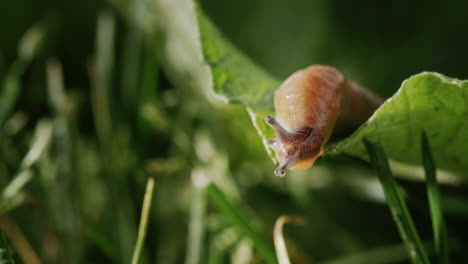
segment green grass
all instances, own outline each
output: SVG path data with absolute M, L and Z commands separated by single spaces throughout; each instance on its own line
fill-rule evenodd
M 4 233 L 1 230 L 0 233 L 0 263 L 5 264 L 14 264 L 14 263 L 12 255 L 10 251 L 10 246 L 6 238 Z
M 28 66 L 40 50 L 41 45 L 43 41 L 45 33 L 43 28 L 39 26 L 33 26 L 24 34 L 18 45 L 18 56 L 8 69 L 0 85 L 1 86 L 0 99 L 0 127 L 3 127 L 6 120 L 12 112 L 14 107 L 17 102 L 21 89 L 21 78 Z
M 164 45 L 166 39 L 174 36 L 162 33 L 156 25 L 165 14 L 149 1 L 79 1 L 68 7 L 46 0 L 37 5 L 13 1 L 0 11 L 0 263 L 163 263 L 174 264 L 275 263 L 286 255 L 291 263 L 353 264 L 358 263 L 428 263 L 429 259 L 434 263 L 466 263 L 468 256 L 463 247 L 468 244 L 466 227 L 468 194 L 462 177 L 449 178 L 438 170 L 434 158 L 444 153 L 431 151 L 434 135 L 422 141 L 420 169 L 426 168 L 426 176 L 413 181 L 390 172 L 383 150 L 375 143 L 368 142 L 372 164 L 377 166 L 378 178 L 367 162 L 339 157 L 322 157 L 310 171 L 289 173 L 285 179 L 272 175 L 274 167 L 251 123 L 251 117 L 240 105 L 210 102 L 195 86 L 200 81 L 182 68 L 170 68 L 167 56 L 175 47 L 187 52 L 174 55 L 178 62 L 202 65 L 202 58 L 191 59 L 190 39 L 176 43 L 174 47 Z M 398 19 L 394 13 L 404 8 L 393 2 L 385 12 L 361 2 L 363 11 L 382 14 L 377 21 L 360 12 L 359 19 L 347 19 L 349 8 L 345 3 L 306 1 L 242 1 L 228 3 L 206 0 L 199 4 L 218 29 L 253 61 L 279 79 L 308 64 L 323 63 L 339 67 L 350 76 L 384 96 L 391 95 L 402 79 L 424 69 L 437 69 L 447 74 L 465 79 L 465 33 L 456 20 L 468 4 L 447 8 L 447 16 L 441 17 L 440 31 L 428 31 L 424 26 L 427 12 L 437 13 L 440 8 L 429 3 L 421 13 L 406 3 L 404 7 L 416 22 L 408 33 L 409 21 Z M 298 215 L 308 219 L 303 225 L 291 225 L 286 228 L 283 251 L 277 256 L 273 242 L 274 222 L 282 215 Z M 388 68 L 388 51 L 405 62 L 405 67 Z M 200 168 L 211 177 L 206 185 L 195 182 L 194 173 Z M 372 21 L 385 38 L 368 28 L 363 21 Z M 252 85 L 247 88 L 255 95 L 258 87 Z M 404 142 L 418 149 L 420 142 Z M 457 43 L 452 42 L 452 32 L 457 32 Z M 188 29 L 187 24 L 179 23 L 180 30 Z M 424 48 L 418 40 L 424 38 Z
M 142 213 L 141 211 L 140 221 L 137 240 L 132 259 L 132 264 L 138 264 L 145 239 L 147 231 L 147 228 L 153 194 L 154 184 L 154 180 L 151 178 L 149 178 L 148 181 L 142 207 Z
M 381 264 L 400 263 L 408 260 L 408 253 L 407 248 L 405 244 L 397 244 L 395 245 L 389 245 L 382 247 L 360 252 L 339 258 L 326 261 L 322 264 L 355 264 L 366 263 Z M 425 246 L 429 243 L 424 243 Z
M 394 178 L 391 172 L 388 161 L 382 146 L 378 143 L 372 142 L 366 139 L 362 140 L 366 146 L 369 156 L 385 194 L 385 198 L 393 218 L 398 228 L 401 237 L 406 246 L 408 256 L 409 256 L 413 264 L 425 264 L 430 263 L 427 252 L 421 240 L 407 206 L 401 190 L 400 186 Z
M 190 215 L 189 219 L 188 230 L 188 235 L 186 243 L 187 245 L 187 252 L 185 256 L 185 264 L 192 264 L 203 263 L 203 241 L 205 237 L 206 233 L 206 228 L 204 222 L 206 215 L 206 208 L 207 198 L 205 186 L 196 186 L 194 183 L 195 187 L 193 190 L 193 197 L 191 203 Z
M 439 264 L 446 264 L 450 263 L 449 258 L 449 254 L 447 234 L 447 230 L 443 214 L 440 190 L 437 180 L 436 173 L 436 167 L 433 158 L 429 142 L 426 133 L 423 133 L 421 139 L 423 164 L 425 169 L 427 183 L 426 183 L 428 199 L 434 237 L 434 242 Z
M 402 195 L 401 188 L 395 180 L 390 170 L 387 158 L 381 145 L 365 139 L 364 141 L 372 163 L 377 172 L 380 182 L 385 193 L 386 200 L 396 223 L 403 241 L 406 245 L 407 253 L 411 258 L 413 263 L 429 263 L 428 254 L 426 248 L 422 243 L 413 221 L 406 205 L 404 196 Z M 449 258 L 449 252 L 447 234 L 447 230 L 444 219 L 440 191 L 436 176 L 436 168 L 428 139 L 426 133 L 422 133 L 421 140 L 421 154 L 426 177 L 426 186 L 434 238 L 434 246 L 437 259 L 437 263 L 450 263 Z
M 253 229 L 246 216 L 242 215 L 240 208 L 235 208 L 228 200 L 224 194 L 214 183 L 210 183 L 207 188 L 208 195 L 217 208 L 224 216 L 241 234 L 249 238 L 253 244 L 258 250 L 259 252 L 268 263 L 273 264 L 277 263 L 275 252 L 270 242 L 266 241 L 264 237 Z

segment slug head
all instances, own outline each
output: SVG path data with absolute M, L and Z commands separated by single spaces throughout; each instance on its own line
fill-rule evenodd
M 271 116 L 265 116 L 265 122 L 274 129 L 277 136 L 277 138 L 268 140 L 267 143 L 275 152 L 279 165 L 274 172 L 276 176 L 285 176 L 288 170 L 297 171 L 305 170 L 311 167 L 315 161 L 323 152 L 322 145 L 323 139 L 319 132 L 315 129 L 310 127 L 304 126 L 298 128 L 293 131 L 289 132 Z

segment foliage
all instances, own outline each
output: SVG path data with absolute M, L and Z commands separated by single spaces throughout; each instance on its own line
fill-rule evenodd
M 435 73 L 421 73 L 404 81 L 401 87 L 355 134 L 334 146 L 338 151 L 357 156 L 365 156 L 366 150 L 361 142 L 364 137 L 379 140 L 385 147 L 390 158 L 407 163 L 419 164 L 421 160 L 419 154 L 419 138 L 422 131 L 429 131 L 428 135 L 432 142 L 435 156 L 440 168 L 456 172 L 462 172 L 468 169 L 468 162 L 461 157 L 466 156 L 466 150 L 457 146 L 468 144 L 468 127 L 465 121 L 468 112 L 466 98 L 468 98 L 468 83 Z M 280 83 L 260 67 L 255 64 L 223 38 L 219 32 L 201 10 L 194 8 L 190 10 L 191 4 L 185 4 L 186 10 L 182 10 L 178 8 L 170 9 L 175 5 L 161 8 L 171 14 L 196 12 L 197 20 L 190 23 L 193 27 L 190 32 L 192 36 L 199 39 L 201 50 L 197 51 L 202 54 L 210 70 L 213 79 L 212 88 L 216 94 L 227 98 L 230 102 L 243 104 L 249 111 L 253 123 L 262 139 L 266 139 L 271 134 L 271 130 L 262 121 L 265 115 L 274 112 L 273 105 L 273 93 Z M 167 24 L 176 23 L 173 17 L 167 17 Z M 191 72 L 193 67 L 200 67 L 195 63 L 185 69 Z M 170 60 L 170 64 L 179 64 L 178 60 Z M 185 30 L 174 34 L 186 34 Z M 166 45 L 175 45 L 169 40 Z M 187 20 L 194 17 L 187 15 Z M 176 36 L 172 41 L 179 41 Z M 193 44 L 195 50 L 199 45 Z
M 425 2 L 424 9 L 419 4 L 393 2 L 384 7 L 364 1 L 241 0 L 237 1 L 193 0 L 115 0 L 108 2 L 87 0 L 65 5 L 47 0 L 43 2 L 14 1 L 0 7 L 0 179 L 0 226 L 6 235 L 2 245 L 3 260 L 18 263 L 131 263 L 243 263 L 275 263 L 276 259 L 273 243 L 274 222 L 282 215 L 303 215 L 304 225 L 287 225 L 284 229 L 284 240 L 291 263 L 406 263 L 411 260 L 405 244 L 417 245 L 421 259 L 432 261 L 463 263 L 468 261 L 465 221 L 468 214 L 463 177 L 450 178 L 437 167 L 463 176 L 466 169 L 466 83 L 437 73 L 412 74 L 428 70 L 466 79 L 465 61 L 468 33 L 463 18 L 468 3 Z M 280 81 L 296 70 L 315 63 L 336 66 L 348 76 L 390 100 L 355 135 L 329 146 L 340 148 L 336 155 L 325 155 L 311 170 L 279 178 L 272 175 L 273 164 L 262 146 L 262 140 L 273 135 L 263 122 L 264 115 L 273 113 L 272 96 Z M 377 178 L 366 159 L 388 162 L 380 153 L 369 155 L 362 142 L 363 137 L 380 144 L 390 159 L 425 166 L 427 182 L 401 176 L 415 176 L 414 170 L 402 175 L 398 171 Z M 398 205 L 404 217 L 395 222 L 406 226 L 402 241 L 386 204 L 393 210 Z M 145 188 L 149 178 L 154 178 L 154 196 L 151 204 L 152 187 Z M 384 200 L 390 186 L 396 191 L 392 199 Z M 420 135 L 425 130 L 427 142 Z
M 362 145 L 359 141 L 366 137 L 376 140 L 382 143 L 389 157 L 396 160 L 416 164 L 421 164 L 420 150 L 421 132 L 427 130 L 427 136 L 432 143 L 431 148 L 439 168 L 458 172 L 462 175 L 468 168 L 468 162 L 462 158 L 466 149 L 458 147 L 468 144 L 468 126 L 464 120 L 468 114 L 467 104 L 465 100 L 468 96 L 468 82 L 450 78 L 436 73 L 422 73 L 405 80 L 398 92 L 379 108 L 366 124 L 353 135 L 338 146 L 343 152 L 362 156 L 365 152 Z

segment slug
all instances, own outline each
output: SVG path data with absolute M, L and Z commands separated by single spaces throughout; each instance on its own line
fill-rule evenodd
M 266 142 L 275 152 L 279 165 L 274 172 L 276 176 L 285 176 L 287 171 L 301 171 L 312 167 L 316 159 L 325 152 L 324 145 L 332 134 L 341 135 L 349 134 L 363 124 L 382 103 L 381 99 L 363 88 L 353 81 L 345 78 L 343 74 L 333 67 L 322 65 L 313 65 L 294 73 L 282 83 L 275 93 L 274 102 L 277 121 L 271 115 L 265 116 L 265 121 L 275 132 L 277 137 Z

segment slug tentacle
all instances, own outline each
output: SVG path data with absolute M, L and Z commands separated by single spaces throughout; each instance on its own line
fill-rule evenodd
M 271 127 L 272 127 L 276 134 L 279 140 L 284 141 L 286 142 L 291 141 L 290 134 L 284 127 L 275 120 L 272 116 L 268 115 L 265 118 L 265 122 Z
M 272 146 L 276 144 L 277 143 L 276 139 L 269 139 L 271 140 L 267 140 L 267 144 L 270 146 Z
M 289 170 L 297 161 L 299 157 L 298 155 L 289 155 L 291 156 L 287 156 L 284 162 L 285 163 L 280 164 L 274 172 L 276 176 L 278 176 L 282 177 L 286 175 L 287 170 Z
M 265 117 L 265 122 L 275 131 L 277 138 L 268 140 L 267 144 L 275 151 L 279 166 L 274 172 L 278 176 L 284 176 L 288 170 L 298 171 L 310 168 L 318 157 L 325 152 L 323 147 L 333 133 L 351 133 L 364 122 L 382 102 L 379 98 L 362 88 L 354 82 L 345 78 L 339 71 L 332 67 L 321 65 L 314 65 L 296 72 L 285 81 L 275 93 L 275 106 L 277 117 L 282 123 L 277 121 L 269 115 Z
M 291 132 L 289 132 L 285 129 L 271 116 L 267 116 L 265 120 L 275 131 L 278 137 L 278 138 L 267 140 L 267 144 L 275 151 L 279 164 L 278 168 L 273 172 L 278 176 L 285 176 L 287 170 L 302 170 L 304 165 L 302 161 L 307 161 L 312 158 L 313 159 L 315 155 L 322 152 L 322 137 L 315 128 L 302 126 Z

